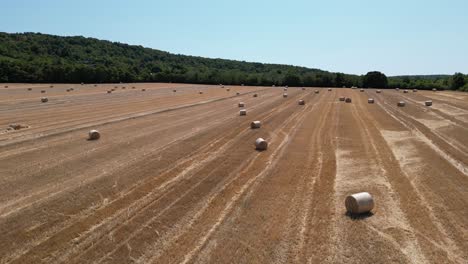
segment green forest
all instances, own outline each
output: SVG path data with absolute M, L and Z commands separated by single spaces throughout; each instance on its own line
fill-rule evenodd
M 258 63 L 221 59 L 214 59 L 168 53 L 163 51 L 132 45 L 76 36 L 72 37 L 65 37 L 36 33 L 19 33 L 13 34 L 0 32 L 0 82 L 71 83 L 152 82 L 165 82 L 238 85 L 242 84 L 266 86 L 278 85 L 327 87 L 341 87 L 346 86 L 390 88 L 398 87 L 412 89 L 447 89 L 468 91 L 468 76 L 460 73 L 452 75 L 409 76 L 386 77 L 383 73 L 374 71 L 362 76 L 342 73 L 337 73 L 303 67 L 287 65 Z

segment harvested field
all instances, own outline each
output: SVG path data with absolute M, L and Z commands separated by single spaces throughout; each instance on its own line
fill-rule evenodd
M 333 89 L 329 92 L 323 88 L 304 89 L 289 87 L 286 99 L 282 87 L 216 86 L 181 84 L 74 84 L 6 84 L 9 88 L 0 91 L 0 263 L 342 263 L 466 263 L 468 256 L 468 95 L 460 93 L 421 91 L 403 94 L 392 89 L 377 93 L 375 89 Z M 357 192 L 370 192 L 376 205 L 370 214 L 355 216 L 346 214 L 345 197 Z M 254 143 L 258 137 L 268 141 L 268 150 L 256 151 Z M 98 140 L 88 140 L 88 131 L 96 128 L 102 136 Z M 239 101 L 248 105 L 248 116 L 239 116 Z M 261 121 L 261 128 L 250 129 L 253 120 Z M 48 103 L 41 103 L 42 92 L 46 87 Z M 23 129 L 8 129 L 11 124 L 23 124 Z M 339 97 L 353 98 L 351 103 L 340 102 Z M 114 87 L 133 87 L 137 89 L 119 89 L 106 93 Z M 398 101 L 406 101 L 406 107 L 397 107 Z M 423 105 L 426 100 L 434 101 L 431 107 Z M 301 98 L 308 104 L 297 105 Z M 73 94 L 66 91 L 77 86 Z M 372 96 L 375 104 L 367 104 Z

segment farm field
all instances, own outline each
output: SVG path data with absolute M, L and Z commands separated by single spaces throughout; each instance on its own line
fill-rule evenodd
M 443 91 L 404 91 L 366 89 L 361 93 L 359 89 L 289 88 L 285 99 L 282 87 L 216 86 L 166 83 L 142 84 L 53 84 L 1 84 L 0 92 L 0 263 L 468 263 L 468 94 Z M 346 214 L 344 203 L 346 196 L 362 191 L 370 192 L 376 201 L 372 213 L 357 217 Z M 267 151 L 255 151 L 254 141 L 259 137 L 266 139 L 269 144 Z M 98 129 L 102 138 L 93 141 L 87 140 L 90 129 Z M 250 123 L 255 120 L 263 122 L 260 129 L 250 129 Z M 246 116 L 240 116 L 238 104 L 245 102 Z M 352 104 L 339 101 L 341 96 L 352 98 Z M 12 123 L 25 125 L 17 130 L 9 128 Z M 406 107 L 396 107 L 400 100 L 406 101 Z M 433 106 L 424 106 L 426 100 L 432 100 Z M 41 103 L 41 97 L 47 97 L 49 102 Z M 368 98 L 376 99 L 374 104 L 368 104 Z M 306 105 L 298 105 L 298 99 L 303 99 Z

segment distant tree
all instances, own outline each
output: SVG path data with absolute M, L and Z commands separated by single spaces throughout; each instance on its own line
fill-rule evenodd
M 452 77 L 451 85 L 451 89 L 456 90 L 457 90 L 465 85 L 465 78 L 463 74 L 461 73 L 455 73 Z
M 298 75 L 290 73 L 288 73 L 284 78 L 283 83 L 285 84 L 283 85 L 294 86 L 301 86 L 302 84 L 300 77 Z
M 388 81 L 386 75 L 380 72 L 376 71 L 371 71 L 373 72 L 368 72 L 363 78 L 363 86 L 366 87 L 386 88 L 388 84 Z

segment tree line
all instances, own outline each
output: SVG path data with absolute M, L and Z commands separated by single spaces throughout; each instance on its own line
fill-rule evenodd
M 269 86 L 276 85 L 330 87 L 394 87 L 428 89 L 436 88 L 441 89 L 468 89 L 468 77 L 462 74 L 451 76 L 417 76 L 387 77 L 383 74 L 378 72 L 370 72 L 363 76 L 340 73 L 334 73 L 317 69 L 287 65 L 255 63 L 242 61 L 219 59 L 213 59 L 175 54 L 142 47 L 78 36 L 74 37 L 65 37 L 36 33 L 0 33 L 0 82 L 74 83 L 145 82 L 170 82 L 204 84 L 249 85 Z

